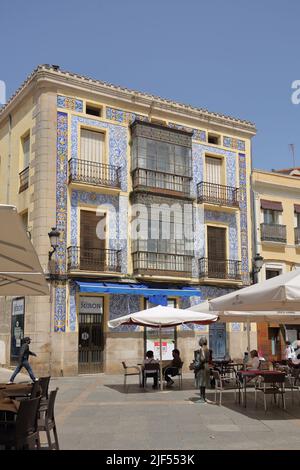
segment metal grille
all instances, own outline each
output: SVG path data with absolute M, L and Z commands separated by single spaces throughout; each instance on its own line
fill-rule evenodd
M 68 247 L 68 270 L 85 270 L 90 271 L 113 272 L 120 272 L 121 268 L 120 261 L 120 255 L 121 251 L 117 250 L 107 249 L 89 248 L 74 246 L 70 246 L 72 247 Z
M 29 185 L 29 167 L 28 167 L 23 170 L 23 171 L 19 173 L 19 193 L 20 193 L 27 189 Z
M 168 275 L 175 276 L 179 275 L 182 276 L 190 277 L 192 273 L 192 256 L 173 254 L 158 253 L 146 252 L 139 251 L 132 254 L 133 258 L 133 263 L 134 271 L 143 274 L 149 274 L 153 273 L 157 274 L 161 273 L 162 274 L 167 273 Z
M 296 245 L 300 245 L 300 228 L 298 227 L 297 226 L 294 230 L 295 234 L 295 243 Z
M 96 373 L 102 371 L 103 359 L 103 340 L 102 315 L 94 314 L 79 314 L 79 339 L 78 372 L 81 373 Z
M 72 158 L 69 162 L 69 182 L 77 182 L 100 186 L 106 186 L 116 188 L 120 188 L 120 168 L 112 165 L 102 163 L 92 162 L 88 160 L 80 159 L 74 159 Z
M 220 260 L 205 258 L 201 258 L 199 261 L 199 278 L 213 278 L 218 279 L 237 280 L 241 280 L 241 262 L 236 260 Z
M 210 203 L 218 205 L 231 206 L 239 207 L 239 189 L 234 187 L 217 184 L 213 183 L 205 182 L 200 182 L 197 186 L 197 194 L 198 202 L 203 203 L 203 202 Z
M 175 193 L 180 193 L 181 196 L 190 196 L 190 178 L 167 173 L 145 169 L 136 169 L 133 173 L 133 189 L 147 189 L 151 188 L 157 190 L 163 190 L 164 194 L 168 191 Z
M 261 240 L 266 241 L 272 241 L 277 242 L 286 243 L 287 240 L 286 235 L 286 227 L 285 225 L 275 224 L 270 224 L 262 223 L 261 226 Z

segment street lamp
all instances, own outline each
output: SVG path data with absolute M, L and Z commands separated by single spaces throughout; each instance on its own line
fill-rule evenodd
M 257 274 L 259 273 L 262 268 L 264 261 L 264 259 L 258 252 L 253 259 L 253 268 L 251 273 L 252 277 L 253 284 L 256 283 L 257 283 Z
M 51 231 L 48 234 L 50 242 L 51 248 L 52 246 L 52 251 L 49 251 L 49 262 L 51 259 L 53 254 L 56 250 L 58 246 L 59 239 L 60 233 L 57 229 L 56 227 L 53 227 Z

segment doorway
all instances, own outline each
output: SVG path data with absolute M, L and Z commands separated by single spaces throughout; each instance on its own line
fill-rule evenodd
M 226 228 L 215 227 L 213 226 L 208 226 L 207 229 L 208 270 L 208 277 L 217 278 L 221 279 L 226 278 L 227 269 L 226 262 Z
M 86 297 L 80 296 L 79 315 L 79 324 L 78 347 L 79 354 L 78 357 L 78 374 L 89 373 L 98 373 L 103 371 L 103 352 L 104 348 L 103 329 L 103 297 Z

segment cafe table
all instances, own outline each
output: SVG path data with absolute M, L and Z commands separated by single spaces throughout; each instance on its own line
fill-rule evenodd
M 265 377 L 269 377 L 273 375 L 278 375 L 282 374 L 285 375 L 285 373 L 284 372 L 280 372 L 277 370 L 265 370 L 253 369 L 250 369 L 246 370 L 242 370 L 238 371 L 237 375 L 242 379 L 244 398 L 244 406 L 246 409 L 247 401 L 247 385 L 250 381 L 259 376 Z M 240 393 L 241 393 L 239 388 L 239 404 L 240 402 Z

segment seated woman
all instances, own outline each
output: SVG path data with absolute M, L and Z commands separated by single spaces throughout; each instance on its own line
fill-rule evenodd
M 246 367 L 249 371 L 249 369 L 255 370 L 259 369 L 260 365 L 260 363 L 258 355 L 258 351 L 256 350 L 251 350 L 250 353 L 251 359 L 247 362 Z
M 167 366 L 164 369 L 164 376 L 167 383 L 167 387 L 172 386 L 174 383 L 170 376 L 175 376 L 178 374 L 179 370 L 182 366 L 182 361 L 180 357 L 180 353 L 178 349 L 174 349 L 172 352 L 173 358 L 172 362 Z
M 159 362 L 153 358 L 155 357 L 154 356 L 153 351 L 150 350 L 146 352 L 146 357 L 143 363 L 144 368 L 143 377 L 143 385 L 144 387 L 145 377 L 145 373 L 147 377 L 153 377 L 153 384 L 152 388 L 157 388 L 158 382 L 159 367 L 158 369 Z M 151 364 L 153 364 L 153 368 L 151 371 Z

